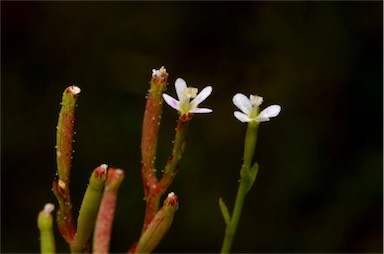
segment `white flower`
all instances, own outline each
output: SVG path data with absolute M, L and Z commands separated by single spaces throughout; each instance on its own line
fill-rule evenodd
M 175 87 L 178 100 L 177 100 L 170 96 L 164 93 L 163 96 L 164 99 L 168 105 L 177 110 L 178 110 L 181 116 L 185 120 L 189 120 L 192 116 L 192 114 L 197 113 L 209 113 L 214 110 L 207 108 L 198 108 L 199 104 L 205 100 L 212 92 L 212 87 L 210 86 L 205 87 L 198 95 L 198 88 L 188 87 L 186 83 L 182 78 L 178 78 L 175 82 Z
M 262 96 L 252 95 L 248 98 L 244 94 L 238 93 L 233 97 L 233 104 L 238 107 L 242 112 L 238 111 L 234 111 L 234 115 L 240 122 L 252 122 L 250 121 L 262 122 L 269 121 L 271 117 L 276 117 L 280 113 L 281 109 L 281 105 L 272 105 L 266 108 L 259 113 L 259 107 L 263 101 Z

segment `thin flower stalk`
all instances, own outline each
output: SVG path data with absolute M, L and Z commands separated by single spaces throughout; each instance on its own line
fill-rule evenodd
M 54 236 L 53 231 L 53 224 L 52 211 L 53 211 L 55 207 L 53 204 L 47 203 L 44 207 L 44 209 L 39 213 L 37 222 L 40 233 L 40 252 L 43 254 L 54 253 L 56 252 L 56 248 Z
M 207 108 L 200 108 L 199 104 L 205 100 L 212 92 L 213 88 L 210 86 L 205 87 L 199 94 L 198 89 L 193 87 L 188 87 L 186 83 L 183 79 L 179 78 L 175 82 L 175 88 L 178 100 L 166 94 L 162 95 L 167 104 L 179 112 L 179 118 L 177 124 L 172 154 L 169 158 L 165 167 L 163 176 L 160 182 L 160 188 L 166 190 L 172 182 L 179 168 L 178 164 L 183 154 L 186 142 L 186 135 L 189 125 L 189 121 L 195 113 L 210 113 L 214 110 Z
M 184 121 L 182 116 L 178 119 L 175 136 L 173 144 L 172 155 L 168 159 L 166 166 L 165 166 L 163 175 L 160 181 L 160 188 L 166 190 L 170 186 L 174 179 L 179 168 L 179 162 L 183 154 L 185 148 L 186 142 L 186 135 L 189 125 L 189 121 Z
M 93 238 L 93 252 L 102 254 L 103 253 L 109 253 L 110 242 L 112 226 L 117 198 L 117 193 L 121 183 L 124 178 L 124 170 L 111 168 L 108 171 L 108 177 L 105 183 L 105 187 L 96 221 L 95 230 Z
M 77 224 L 77 231 L 75 240 L 71 246 L 71 253 L 79 253 L 83 252 L 89 248 L 89 244 L 90 238 L 94 228 L 97 215 L 102 195 L 105 182 L 107 178 L 107 164 L 102 164 L 94 170 L 90 178 L 88 186 L 84 195 L 83 199 L 79 213 Z
M 278 105 L 273 105 L 268 107 L 260 112 L 259 107 L 263 101 L 263 97 L 252 95 L 248 99 L 245 95 L 238 93 L 233 98 L 233 103 L 243 112 L 235 111 L 234 115 L 239 121 L 248 123 L 245 139 L 243 163 L 240 172 L 240 181 L 238 190 L 232 215 L 230 215 L 227 207 L 222 199 L 220 197 L 219 204 L 226 224 L 226 228 L 221 253 L 226 253 L 230 252 L 237 229 L 245 199 L 247 194 L 253 185 L 258 173 L 259 167 L 257 163 L 253 163 L 253 159 L 256 145 L 258 127 L 261 122 L 269 121 L 271 117 L 276 117 L 280 112 L 282 108 Z
M 246 195 L 250 189 L 253 183 L 256 178 L 258 171 L 258 166 L 256 162 L 251 171 L 251 160 L 252 160 L 257 138 L 257 130 L 258 124 L 250 123 L 249 122 L 245 140 L 244 159 L 243 164 L 240 171 L 240 182 L 233 211 L 232 216 L 229 217 L 229 222 L 226 218 L 226 227 L 224 239 L 221 251 L 221 253 L 226 253 L 230 252 L 232 245 L 237 229 Z M 223 205 L 226 209 L 225 203 L 220 204 L 224 218 L 228 217 L 223 210 Z
M 74 85 L 66 88 L 62 96 L 61 110 L 60 110 L 57 128 L 56 143 L 56 152 L 58 175 L 58 179 L 54 179 L 53 184 L 53 191 L 59 203 L 59 209 L 57 209 L 57 223 L 60 231 L 65 240 L 70 244 L 71 244 L 75 236 L 75 230 L 72 215 L 72 204 L 70 190 L 70 174 L 72 158 L 73 148 L 72 149 L 74 131 L 73 130 L 75 115 L 76 101 L 81 91 L 79 87 Z

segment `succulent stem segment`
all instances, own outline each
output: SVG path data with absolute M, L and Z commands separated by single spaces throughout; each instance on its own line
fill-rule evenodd
M 220 197 L 219 203 L 226 225 L 225 234 L 221 251 L 221 253 L 226 253 L 230 252 L 239 221 L 243 206 L 246 195 L 252 186 L 257 176 L 258 170 L 258 164 L 255 162 L 251 168 L 251 165 L 254 154 L 256 144 L 257 136 L 258 122 L 253 121 L 248 123 L 248 126 L 245 139 L 244 152 L 244 157 L 243 164 L 240 171 L 240 182 L 233 211 L 232 215 L 230 217 L 227 207 Z
M 160 204 L 160 200 L 162 195 L 172 183 L 179 169 L 179 162 L 181 158 L 184 151 L 185 145 L 185 139 L 189 123 L 189 121 L 185 121 L 180 117 L 177 124 L 176 131 L 172 153 L 169 157 L 165 167 L 163 175 L 160 181 L 154 181 L 148 185 L 151 194 L 146 197 L 147 205 L 145 221 L 145 226 L 143 229 L 143 233 L 146 229 L 146 226 L 151 222 L 156 213 L 159 209 Z
M 146 204 L 146 209 L 143 230 L 144 231 L 160 207 L 158 207 L 160 195 L 158 195 L 159 191 L 157 178 L 155 172 L 155 161 L 159 126 L 163 108 L 163 103 L 162 94 L 166 88 L 168 74 L 163 66 L 160 70 L 156 71 L 154 69 L 150 84 L 150 89 L 147 98 L 143 122 L 142 139 L 141 149 L 142 155 L 142 166 L 141 171 L 144 189 Z
M 80 253 L 85 251 L 89 246 L 90 238 L 94 228 L 97 215 L 103 191 L 104 184 L 107 178 L 107 164 L 102 164 L 94 170 L 90 178 L 88 186 L 84 195 L 83 199 L 79 213 L 77 224 L 77 230 L 75 239 L 71 247 L 71 253 Z
M 142 235 L 135 249 L 135 253 L 148 253 L 152 252 L 163 238 L 168 231 L 172 223 L 174 217 L 174 213 L 178 210 L 178 198 L 173 192 L 167 195 L 169 196 L 165 200 L 161 209 L 157 212 L 155 216 Z
M 178 170 L 178 164 L 182 156 L 184 150 L 186 133 L 190 118 L 188 119 L 184 116 L 180 116 L 177 123 L 176 131 L 172 153 L 167 162 L 162 176 L 160 180 L 156 177 L 155 163 L 158 133 L 163 105 L 163 99 L 162 95 L 166 87 L 168 74 L 163 66 L 158 70 L 154 70 L 150 84 L 150 88 L 147 99 L 143 123 L 142 142 L 141 148 L 142 154 L 142 166 L 141 170 L 146 204 L 146 209 L 142 231 L 143 235 L 154 219 L 160 208 L 160 203 L 161 197 L 165 192 L 172 182 Z M 129 250 L 134 252 L 134 246 Z M 138 242 L 142 241 L 142 236 Z
M 65 89 L 62 97 L 61 110 L 59 114 L 59 118 L 57 128 L 56 152 L 57 158 L 58 176 L 62 181 L 69 182 L 71 165 L 72 159 L 72 148 L 73 138 L 74 130 L 73 132 L 74 120 L 74 113 L 76 105 L 76 101 L 81 91 L 79 87 L 75 86 L 70 86 Z
M 39 213 L 38 218 L 38 226 L 40 233 L 40 250 L 42 254 L 47 253 L 54 253 L 56 252 L 55 241 L 53 231 L 52 229 L 53 225 L 52 211 L 54 210 L 54 205 L 49 203 L 47 203 L 44 207 L 44 209 Z
M 117 193 L 121 183 L 124 178 L 124 171 L 120 169 L 116 169 L 110 168 L 108 171 L 108 177 L 105 183 L 105 187 L 96 221 L 95 230 L 93 238 L 93 252 L 102 254 L 103 253 L 109 253 L 110 242 L 112 226 L 115 209 L 117 198 Z
M 70 174 L 73 148 L 72 147 L 74 130 L 73 132 L 76 102 L 81 90 L 79 87 L 73 85 L 66 88 L 63 93 L 60 113 L 57 127 L 56 152 L 58 175 L 58 179 L 53 179 L 53 191 L 59 203 L 59 208 L 57 211 L 57 218 L 56 218 L 59 230 L 66 241 L 71 244 L 74 239 L 76 231 L 75 230 L 71 212 L 72 208 L 72 204 L 70 190 Z
M 166 166 L 163 178 L 159 182 L 156 176 L 155 163 L 158 134 L 163 105 L 163 99 L 162 95 L 166 88 L 168 74 L 163 66 L 159 70 L 154 70 L 150 83 L 150 88 L 147 99 L 143 123 L 142 142 L 141 148 L 142 152 L 142 175 L 146 204 L 146 210 L 142 232 L 144 232 L 149 224 L 152 220 L 159 209 L 161 196 L 173 180 L 175 173 L 170 171 L 175 171 L 176 165 L 179 159 L 174 160 L 172 155 L 167 163 L 172 165 L 171 166 Z M 175 140 L 175 146 L 177 147 L 181 146 L 182 141 Z M 179 127 L 176 129 L 176 133 L 183 128 Z M 177 155 L 177 158 L 182 157 Z

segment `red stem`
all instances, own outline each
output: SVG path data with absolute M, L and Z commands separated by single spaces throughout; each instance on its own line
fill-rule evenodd
M 157 180 L 156 176 L 154 172 L 154 166 L 157 144 L 159 124 L 162 112 L 162 102 L 158 96 L 149 94 L 147 100 L 145 114 L 143 122 L 143 129 L 141 151 L 142 149 L 142 176 L 146 198 L 150 191 L 150 186 L 157 184 Z
M 96 222 L 95 231 L 93 241 L 93 253 L 109 253 L 111 233 L 114 215 L 117 198 L 117 192 L 120 185 L 124 177 L 124 173 L 122 170 L 110 168 L 108 172 L 108 178 L 105 184 L 105 187 L 98 214 Z
M 59 230 L 65 240 L 70 244 L 74 241 L 76 233 L 72 216 L 72 205 L 70 192 L 68 184 L 61 180 L 57 181 L 57 179 L 54 179 L 52 185 L 53 183 L 53 191 L 59 203 L 59 209 L 57 210 L 57 214 L 56 218 Z
M 159 188 L 158 181 L 155 172 L 155 160 L 157 145 L 158 133 L 163 106 L 163 101 L 162 94 L 166 87 L 168 74 L 163 66 L 157 73 L 157 75 L 152 75 L 150 91 L 149 91 L 146 104 L 143 122 L 142 139 L 141 149 L 142 155 L 142 164 L 141 171 L 146 204 L 146 209 L 143 227 L 143 233 L 159 209 L 159 205 L 160 197 L 162 192 Z
M 184 149 L 185 142 L 185 138 L 189 121 L 185 121 L 181 118 L 179 118 L 176 129 L 172 154 L 169 158 L 165 167 L 163 176 L 159 182 L 156 178 L 152 181 L 147 181 L 144 186 L 147 191 L 146 200 L 147 202 L 145 218 L 145 227 L 143 227 L 143 233 L 147 228 L 147 227 L 151 222 L 156 214 L 159 210 L 160 204 L 160 200 L 162 195 L 172 183 L 174 179 L 179 168 L 178 163 L 182 156 Z M 152 175 L 153 173 L 152 169 L 151 171 Z

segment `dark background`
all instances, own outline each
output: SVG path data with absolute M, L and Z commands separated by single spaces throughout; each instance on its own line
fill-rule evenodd
M 62 91 L 69 85 L 78 84 L 82 90 L 77 109 L 75 150 L 72 175 L 75 218 L 90 174 L 94 168 L 102 163 L 125 169 L 126 177 L 120 189 L 111 245 L 111 252 L 125 252 L 140 235 L 145 205 L 140 174 L 140 149 L 141 127 L 147 89 L 152 69 L 164 65 L 170 73 L 168 94 L 175 95 L 174 82 L 180 76 L 190 85 L 201 89 L 210 83 L 214 88 L 213 93 L 202 105 L 214 109 L 214 114 L 194 116 L 188 134 L 188 144 L 181 165 L 181 169 L 170 189 L 179 195 L 180 206 L 171 229 L 158 248 L 157 252 L 216 252 L 220 250 L 224 231 L 224 224 L 218 205 L 221 196 L 232 210 L 238 183 L 246 126 L 233 117 L 232 95 L 239 92 L 264 96 L 262 108 L 275 103 L 282 105 L 282 112 L 278 117 L 260 125 L 256 156 L 261 171 L 247 198 L 233 248 L 234 252 L 383 252 L 383 242 L 383 31 L 382 2 L 117 2 L 2 2 L 1 8 L 1 252 L 39 252 L 39 233 L 36 226 L 37 214 L 47 202 L 57 203 L 51 191 L 51 181 L 55 174 L 55 133 Z M 161 125 L 157 165 L 159 172 L 170 152 L 177 112 L 166 105 Z M 58 252 L 69 251 L 55 224 Z

